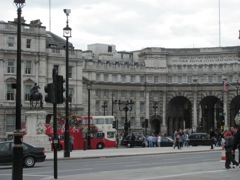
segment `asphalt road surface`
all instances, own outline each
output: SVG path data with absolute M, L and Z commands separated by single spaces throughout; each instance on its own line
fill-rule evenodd
M 180 180 L 203 180 L 220 179 L 239 180 L 240 174 L 240 169 L 226 170 L 224 167 L 224 162 L 220 162 L 221 156 L 221 152 L 217 151 L 202 152 L 167 154 L 136 156 L 101 158 L 78 159 L 58 160 L 58 179 L 85 180 L 94 179 L 99 180 L 103 179 L 122 180 L 155 180 L 159 179 Z M 53 161 L 46 161 L 42 163 L 36 163 L 35 168 L 24 168 L 23 180 L 36 180 L 53 179 L 54 172 L 53 169 Z M 11 166 L 0 166 L 0 180 L 11 180 L 12 171 Z

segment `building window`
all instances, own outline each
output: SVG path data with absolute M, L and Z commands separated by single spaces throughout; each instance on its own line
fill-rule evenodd
M 25 101 L 30 101 L 30 94 L 32 86 L 30 85 L 26 85 L 25 88 Z
M 182 83 L 182 76 L 178 76 L 178 83 Z
M 31 39 L 27 39 L 26 44 L 26 48 L 31 48 Z
M 135 81 L 135 76 L 131 76 L 131 82 L 134 83 Z
M 144 76 L 140 76 L 140 83 L 144 83 L 145 81 L 145 80 Z
M 212 76 L 208 76 L 208 80 L 210 84 L 211 83 L 213 82 L 213 77 Z
M 168 83 L 172 83 L 172 77 L 168 77 Z
M 112 76 L 112 82 L 116 82 L 116 75 L 114 73 Z
M 108 46 L 108 52 L 112 52 L 112 46 Z
M 13 114 L 6 114 L 6 132 L 13 132 L 15 129 L 15 117 L 17 117 Z
M 99 97 L 101 96 L 101 94 L 100 90 L 96 90 L 95 93 L 96 91 L 96 96 Z
M 187 79 L 189 84 L 193 83 L 192 82 L 192 76 L 188 76 Z
M 12 84 L 7 84 L 7 100 L 14 100 L 14 90 L 12 88 Z
M 104 81 L 107 82 L 108 80 L 108 74 L 104 74 Z
M 134 98 L 135 96 L 135 92 L 134 91 L 130 91 L 130 97 Z
M 97 100 L 95 106 L 96 112 L 99 112 L 100 110 L 100 102 L 98 101 Z
M 8 60 L 7 73 L 14 74 L 15 73 L 14 60 Z
M 31 61 L 26 61 L 25 68 L 25 74 L 31 74 L 31 63 L 32 65 Z
M 141 91 L 140 93 L 140 97 L 144 98 L 145 96 L 145 95 L 144 91 Z
M 72 75 L 73 71 L 72 73 L 73 69 L 73 66 L 69 66 L 68 73 L 69 78 L 72 78 Z
M 124 75 L 121 76 L 121 81 L 124 82 L 125 82 L 126 78 L 126 76 Z
M 158 83 L 159 81 L 159 76 L 154 76 L 154 83 Z
M 140 112 L 145 112 L 145 103 L 144 102 L 140 102 Z
M 69 93 L 69 102 L 72 103 L 72 101 L 74 93 L 74 89 L 73 88 L 69 88 L 68 95 Z
M 8 47 L 13 47 L 14 45 L 14 37 L 8 37 Z
M 221 83 L 223 82 L 222 77 L 223 76 L 218 76 L 218 82 Z
M 123 126 L 124 126 L 125 121 L 125 117 L 121 117 L 120 125 Z
M 96 81 L 100 81 L 100 74 L 98 73 L 96 73 Z

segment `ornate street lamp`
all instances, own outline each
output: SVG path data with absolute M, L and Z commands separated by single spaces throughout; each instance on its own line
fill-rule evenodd
M 124 128 L 124 132 L 123 141 L 128 134 L 129 122 L 128 124 L 127 117 L 127 113 L 128 111 L 132 111 L 132 107 L 134 103 L 133 102 L 132 100 L 128 101 L 128 100 L 125 102 L 121 102 L 119 99 L 118 103 L 116 99 L 116 102 L 119 106 L 119 111 L 125 111 L 125 119 Z M 121 110 L 121 105 L 125 105 L 124 106 Z
M 67 17 L 66 26 L 67 27 L 63 28 L 63 35 L 66 39 L 66 97 L 65 101 L 66 107 L 66 117 L 65 130 L 64 139 L 65 137 L 64 150 L 64 157 L 70 157 L 70 150 L 69 131 L 69 97 L 69 63 L 69 45 L 68 40 L 71 36 L 71 30 L 72 30 L 68 25 L 68 17 L 71 11 L 70 9 L 64 9 L 64 13 L 65 13 Z
M 87 85 L 88 95 L 88 131 L 87 135 L 88 141 L 88 149 L 91 149 L 91 143 L 90 128 L 90 91 L 92 88 L 90 83 L 89 81 Z
M 16 4 L 18 17 L 17 22 L 17 73 L 16 80 L 17 78 L 16 85 L 16 117 L 15 130 L 13 134 L 14 136 L 13 154 L 12 174 L 12 179 L 15 180 L 22 180 L 23 172 L 23 151 L 22 140 L 21 121 L 21 17 L 22 9 L 25 4 L 25 0 L 14 0 L 14 1 L 15 6 Z

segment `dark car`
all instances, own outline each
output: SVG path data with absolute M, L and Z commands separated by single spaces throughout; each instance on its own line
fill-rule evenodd
M 141 135 L 135 135 L 135 139 L 132 145 L 131 136 L 132 135 L 128 135 L 124 140 L 122 144 L 128 147 L 139 146 L 145 147 L 145 140 L 144 142 L 145 137 Z
M 188 144 L 193 146 L 204 145 L 211 145 L 210 135 L 207 133 L 194 133 L 190 135 L 189 136 L 189 142 Z
M 146 142 L 146 138 L 142 135 L 135 135 L 135 139 L 133 145 L 131 142 L 131 135 L 130 135 L 128 136 L 127 136 L 123 142 L 123 145 L 128 146 L 126 147 L 139 146 L 146 147 L 147 143 Z M 163 147 L 172 147 L 173 145 L 173 140 L 171 138 L 167 137 L 161 137 L 161 142 L 160 146 Z
M 36 162 L 41 162 L 45 161 L 46 156 L 43 147 L 35 147 L 27 143 L 24 142 L 22 143 L 23 147 L 23 165 L 26 167 L 32 167 L 34 166 Z M 7 141 L 3 142 L 0 142 L 0 164 L 4 165 L 11 164 L 12 164 L 13 153 L 12 149 L 13 143 L 12 141 Z

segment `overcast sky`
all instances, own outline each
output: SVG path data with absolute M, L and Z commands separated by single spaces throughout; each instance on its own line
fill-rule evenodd
M 124 50 L 129 51 L 138 50 L 147 47 L 182 48 L 205 47 L 218 47 L 221 43 L 221 46 L 235 46 L 240 44 L 238 37 L 238 32 L 240 28 L 240 0 L 220 0 L 221 28 L 221 36 L 219 44 L 219 0 L 51 0 L 51 31 L 56 34 L 62 37 L 62 30 L 66 25 L 66 16 L 62 9 L 71 9 L 70 20 L 69 25 L 72 29 L 72 37 L 70 40 L 77 49 L 87 50 L 87 45 L 95 43 L 112 44 L 116 45 L 118 51 Z M 26 4 L 22 11 L 22 15 L 28 23 L 32 20 L 40 19 L 43 25 L 49 31 L 49 0 L 26 0 Z M 1 0 L 0 20 L 7 21 L 11 21 L 17 17 L 17 10 L 12 0 Z

